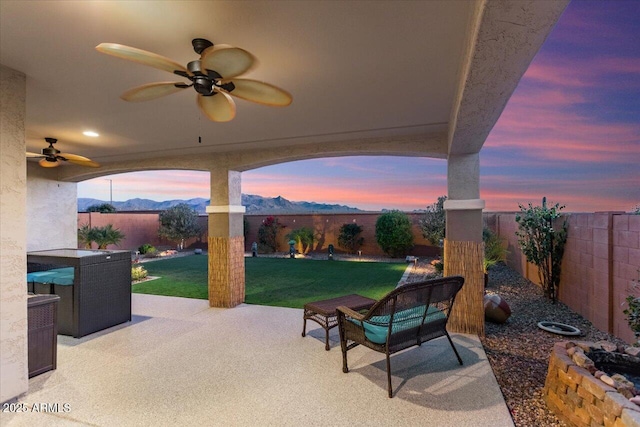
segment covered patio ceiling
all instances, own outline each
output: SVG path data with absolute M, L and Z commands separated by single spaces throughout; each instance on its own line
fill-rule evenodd
M 44 137 L 59 138 L 58 149 L 87 156 L 106 166 L 90 172 L 95 176 L 145 163 L 179 168 L 183 163 L 170 164 L 173 158 L 209 159 L 220 154 L 264 152 L 265 164 L 284 160 L 273 152 L 291 152 L 290 159 L 349 154 L 402 154 L 445 158 L 451 154 L 477 154 L 520 78 L 568 2 L 428 1 L 325 2 L 238 1 L 1 1 L 0 6 L 0 64 L 27 74 L 26 150 L 37 152 L 45 146 Z M 118 97 L 129 88 L 152 82 L 182 80 L 166 72 L 98 53 L 94 48 L 101 42 L 118 43 L 154 52 L 185 65 L 199 56 L 190 47 L 193 37 L 245 48 L 259 58 L 259 66 L 245 76 L 278 85 L 293 94 L 293 104 L 284 108 L 272 108 L 237 99 L 237 117 L 229 123 L 213 123 L 200 113 L 193 89 L 148 102 L 128 103 Z M 75 180 L 92 177 L 79 167 L 66 166 L 57 169 L 58 179 Z M 98 139 L 82 135 L 86 129 L 100 133 Z M 261 165 L 254 160 L 244 165 L 245 169 Z

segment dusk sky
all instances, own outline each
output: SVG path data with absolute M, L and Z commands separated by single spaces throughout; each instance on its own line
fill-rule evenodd
M 481 151 L 480 190 L 488 211 L 518 211 L 518 204 L 540 204 L 542 197 L 566 205 L 566 212 L 589 212 L 611 210 L 630 211 L 640 204 L 640 1 L 581 1 L 573 0 L 525 74 Z M 343 157 L 300 161 L 261 168 L 242 173 L 242 193 L 270 197 L 281 196 L 289 200 L 348 205 L 366 210 L 397 209 L 408 211 L 425 208 L 446 193 L 446 160 L 399 157 Z M 78 196 L 109 200 L 110 179 L 113 187 L 113 200 L 120 201 L 132 198 L 146 198 L 158 201 L 199 197 L 209 198 L 209 173 L 194 171 L 160 171 L 121 174 L 89 180 L 78 184 Z

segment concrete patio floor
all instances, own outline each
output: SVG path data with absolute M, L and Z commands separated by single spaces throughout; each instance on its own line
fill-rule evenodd
M 324 331 L 315 322 L 307 322 L 307 336 L 302 338 L 302 310 L 251 305 L 242 305 L 234 309 L 209 309 L 207 301 L 201 300 L 133 294 L 133 321 L 80 339 L 59 336 L 57 369 L 30 379 L 28 394 L 17 400 L 30 410 L 35 403 L 59 404 L 59 412 L 0 413 L 1 426 L 321 426 L 416 425 L 453 426 L 514 426 L 480 342 L 477 336 L 454 334 L 453 339 L 465 364 L 459 366 L 446 338 L 441 338 L 391 357 L 395 398 L 387 398 L 384 356 L 362 347 L 349 351 L 350 373 L 342 373 L 337 328 L 331 331 L 331 351 L 324 351 Z

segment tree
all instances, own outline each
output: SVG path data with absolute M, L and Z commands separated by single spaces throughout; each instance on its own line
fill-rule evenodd
M 294 240 L 302 246 L 302 252 L 306 253 L 308 248 L 312 246 L 315 238 L 313 229 L 307 227 L 303 227 L 298 229 L 292 230 L 288 235 L 287 233 L 286 238 L 290 240 Z
M 376 229 L 375 233 L 377 242 L 384 252 L 393 257 L 400 257 L 405 256 L 409 249 L 413 248 L 413 242 L 412 225 L 407 215 L 399 211 L 396 210 L 382 214 L 376 222 Z
M 264 220 L 260 227 L 258 231 L 258 242 L 260 246 L 260 250 L 264 252 L 275 252 L 277 249 L 277 238 L 278 230 L 283 227 L 279 222 L 278 217 L 269 216 Z
M 362 233 L 363 228 L 355 223 L 346 223 L 341 226 L 339 233 L 338 240 L 338 245 L 346 249 L 349 253 L 353 253 L 364 243 L 364 238 L 358 236 Z
M 185 240 L 197 236 L 201 233 L 201 228 L 198 222 L 198 215 L 196 211 L 183 202 L 160 213 L 159 218 L 160 223 L 159 236 L 177 243 L 179 249 L 183 249 Z
M 92 205 L 87 208 L 87 212 L 113 213 L 116 212 L 116 208 L 112 205 L 108 203 L 102 203 L 104 204 L 100 204 Z
M 106 249 L 108 245 L 112 244 L 117 245 L 125 238 L 125 235 L 118 229 L 113 228 L 113 224 L 109 224 L 103 227 L 96 227 L 91 230 L 90 235 L 96 243 L 98 245 L 98 249 Z
M 420 220 L 420 224 L 423 236 L 433 245 L 440 246 L 442 240 L 444 240 L 446 231 L 446 214 L 443 207 L 444 202 L 447 200 L 447 196 L 440 196 L 436 202 L 426 208 L 425 214 L 422 220 Z
M 95 229 L 91 227 L 87 224 L 83 224 L 78 230 L 78 238 L 79 244 L 83 246 L 86 249 L 91 249 L 92 244 L 95 240 Z
M 528 209 L 519 204 L 521 212 L 516 215 L 516 221 L 519 225 L 519 229 L 516 233 L 520 248 L 528 261 L 538 267 L 538 276 L 546 296 L 555 302 L 560 279 L 562 257 L 567 237 L 567 221 L 558 221 L 561 217 L 560 211 L 565 207 L 557 204 L 550 208 L 546 204 L 546 198 L 542 198 L 542 206 L 532 206 L 529 202 Z

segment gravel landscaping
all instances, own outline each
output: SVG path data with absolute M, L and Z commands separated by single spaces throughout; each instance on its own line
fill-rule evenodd
M 485 337 L 481 339 L 489 361 L 499 384 L 516 426 L 528 427 L 562 426 L 566 425 L 550 412 L 542 398 L 542 392 L 548 367 L 548 362 L 553 344 L 568 339 L 537 328 L 538 321 L 547 320 L 572 325 L 583 331 L 581 337 L 573 337 L 574 340 L 593 341 L 607 340 L 619 344 L 625 343 L 611 335 L 597 329 L 589 322 L 562 303 L 553 304 L 545 298 L 540 288 L 524 278 L 514 270 L 504 265 L 496 265 L 489 270 L 489 281 L 486 292 L 501 295 L 511 308 L 512 315 L 505 324 L 485 323 Z M 427 262 L 419 262 L 408 281 L 418 280 L 433 273 L 432 268 Z

